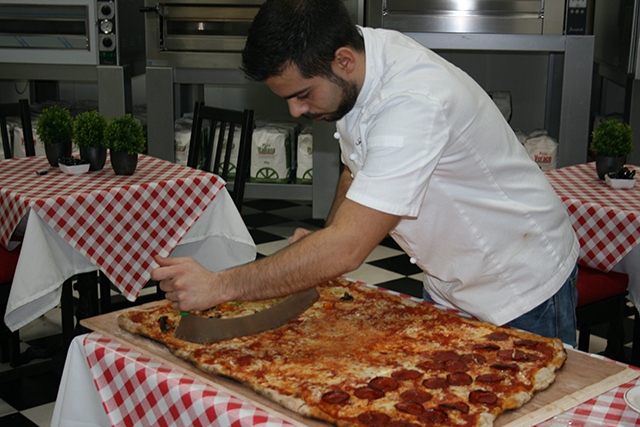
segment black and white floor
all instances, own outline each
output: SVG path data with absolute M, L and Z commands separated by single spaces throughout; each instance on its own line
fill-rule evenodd
M 250 200 L 245 203 L 243 209 L 243 218 L 257 246 L 259 256 L 269 256 L 287 245 L 287 239 L 298 226 L 316 231 L 323 226 L 323 221 L 311 219 L 311 202 L 299 202 L 276 200 Z M 49 427 L 61 374 L 61 370 L 35 375 L 0 384 L 0 427 Z M 401 251 L 391 239 L 385 239 L 371 254 L 363 265 L 355 271 L 345 274 L 348 278 L 383 287 L 420 298 L 422 294 L 421 275 L 418 268 L 409 262 L 409 257 Z M 59 309 L 55 309 L 19 331 L 25 344 L 40 340 L 49 341 L 59 339 L 61 330 Z M 597 353 L 603 351 L 606 341 L 595 334 L 591 340 L 591 351 Z M 0 372 L 10 369 L 9 364 L 0 364 Z

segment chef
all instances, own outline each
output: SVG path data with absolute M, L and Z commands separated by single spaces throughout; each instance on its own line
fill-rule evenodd
M 358 268 L 383 238 L 389 234 L 424 272 L 424 297 L 498 325 L 507 324 L 545 336 L 558 337 L 570 345 L 576 346 L 576 263 L 579 246 L 563 205 L 535 163 L 531 160 L 491 98 L 468 75 L 433 52 L 396 31 L 356 27 L 341 0 L 267 0 L 251 25 L 243 56 L 243 70 L 250 79 L 262 82 L 287 102 L 292 116 L 335 122 L 344 166 L 326 226 L 316 232 L 297 229 L 288 247 L 271 256 L 221 272 L 209 272 L 191 258 L 156 259 L 160 266 L 151 274 L 177 310 L 200 310 L 231 300 L 260 300 L 294 293 Z

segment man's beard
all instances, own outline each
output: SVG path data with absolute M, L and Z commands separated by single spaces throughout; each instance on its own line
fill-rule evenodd
M 331 113 L 307 113 L 303 115 L 307 118 L 314 119 L 323 116 L 327 116 L 322 120 L 330 122 L 334 122 L 339 120 L 352 110 L 357 100 L 358 94 L 358 86 L 354 83 L 350 83 L 334 74 L 328 79 L 339 86 L 342 90 L 342 94 L 340 102 L 336 110 Z

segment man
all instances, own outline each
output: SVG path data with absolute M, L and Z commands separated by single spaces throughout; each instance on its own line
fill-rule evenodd
M 190 259 L 156 259 L 161 266 L 152 273 L 177 310 L 202 310 L 229 300 L 256 300 L 294 293 L 357 268 L 386 235 L 390 234 L 424 272 L 425 297 L 496 324 L 508 324 L 543 335 L 556 336 L 575 347 L 576 260 L 579 247 L 565 210 L 536 164 L 530 159 L 492 100 L 469 76 L 424 47 L 395 31 L 356 27 L 340 0 L 267 0 L 253 22 L 243 54 L 243 71 L 253 80 L 265 82 L 273 92 L 287 101 L 291 115 L 336 122 L 344 167 L 326 227 L 316 232 L 296 230 L 289 247 L 269 257 L 219 273 L 211 273 Z

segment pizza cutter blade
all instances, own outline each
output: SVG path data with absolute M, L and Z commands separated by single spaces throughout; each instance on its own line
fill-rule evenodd
M 319 297 L 317 289 L 313 287 L 285 297 L 280 303 L 257 313 L 236 318 L 208 318 L 191 315 L 182 316 L 179 324 L 175 331 L 174 336 L 182 340 L 202 344 L 208 344 L 232 338 L 250 335 L 276 328 L 283 325 L 288 321 L 297 317 L 310 307 Z

